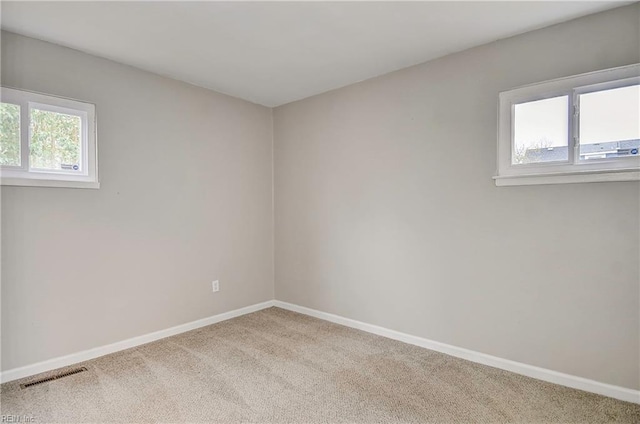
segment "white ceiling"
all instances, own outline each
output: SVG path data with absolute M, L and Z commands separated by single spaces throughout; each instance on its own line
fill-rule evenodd
M 401 2 L 272 2 L 1 2 L 1 22 L 3 29 L 66 46 L 268 106 L 277 106 L 488 42 L 618 6 L 629 2 Z

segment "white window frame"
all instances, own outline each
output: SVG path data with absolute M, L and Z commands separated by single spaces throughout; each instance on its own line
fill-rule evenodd
M 20 166 L 0 165 L 0 184 L 11 186 L 59 187 L 74 188 L 99 188 L 98 175 L 95 104 L 6 87 L 1 87 L 0 102 L 20 105 L 20 148 L 21 162 Z M 30 116 L 32 108 L 76 116 L 81 119 L 81 149 L 82 155 L 78 170 L 53 170 L 33 168 L 30 163 L 30 154 L 29 145 L 31 137 L 30 130 Z
M 498 142 L 497 157 L 498 171 L 494 178 L 497 186 L 591 182 L 620 181 L 640 181 L 640 155 L 636 156 L 605 159 L 579 160 L 579 95 L 586 93 L 640 84 L 640 63 L 626 66 L 583 74 L 525 86 L 500 93 L 498 112 Z M 512 164 L 514 133 L 513 117 L 516 104 L 551 98 L 568 95 L 568 160 L 542 163 Z

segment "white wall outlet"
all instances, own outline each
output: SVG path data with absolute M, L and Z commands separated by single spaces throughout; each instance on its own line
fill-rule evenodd
M 218 292 L 219 290 L 219 282 L 220 281 L 216 280 L 212 282 L 212 291 L 214 292 Z

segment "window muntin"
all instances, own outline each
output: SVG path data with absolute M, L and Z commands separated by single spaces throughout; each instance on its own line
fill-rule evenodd
M 586 120 L 590 120 L 592 128 L 595 121 L 586 114 L 581 128 L 581 114 L 580 101 L 586 99 L 586 93 L 602 93 L 622 87 L 638 86 L 640 82 L 640 63 L 623 67 L 594 72 L 530 85 L 500 93 L 498 124 L 498 171 L 495 177 L 497 185 L 544 184 L 564 182 L 640 180 L 640 155 L 635 154 L 634 139 L 616 140 L 616 145 L 591 142 L 596 140 L 587 138 L 585 143 L 580 144 L 580 130 L 593 133 Z M 545 101 L 567 99 L 566 111 L 562 119 L 568 122 L 566 130 L 558 125 L 557 120 L 547 119 L 545 126 L 555 122 L 554 127 L 558 133 L 566 131 L 568 143 L 558 142 L 556 146 L 546 140 L 539 146 L 522 141 L 521 135 L 526 132 L 521 124 L 528 119 L 526 113 L 520 113 L 533 104 L 544 105 Z M 625 116 L 631 128 L 639 120 L 627 106 Z M 623 138 L 612 135 L 610 138 Z M 538 130 L 543 133 L 549 129 Z M 545 151 L 549 146 L 554 149 Z M 528 143 L 530 152 L 526 152 Z M 631 104 L 630 100 L 624 104 Z
M 0 150 L 0 174 L 2 185 L 24 185 L 97 188 L 97 151 L 95 131 L 95 105 L 68 99 L 2 87 L 0 132 L 2 132 Z M 16 109 L 9 106 L 14 105 L 18 107 L 19 123 L 15 123 Z M 14 152 L 18 146 L 19 153 Z M 16 160 L 16 154 L 21 159 Z

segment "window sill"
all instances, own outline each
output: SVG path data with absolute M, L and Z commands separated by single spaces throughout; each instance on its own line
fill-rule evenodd
M 41 187 L 64 188 L 87 189 L 99 189 L 100 185 L 100 182 L 84 181 L 52 180 L 46 179 L 17 178 L 0 178 L 0 185 L 5 186 Z
M 587 183 L 602 182 L 640 181 L 640 170 L 633 170 L 635 171 L 603 172 L 579 173 L 551 174 L 545 175 L 544 174 L 530 175 L 506 176 L 493 176 L 496 186 L 542 185 L 553 184 Z

